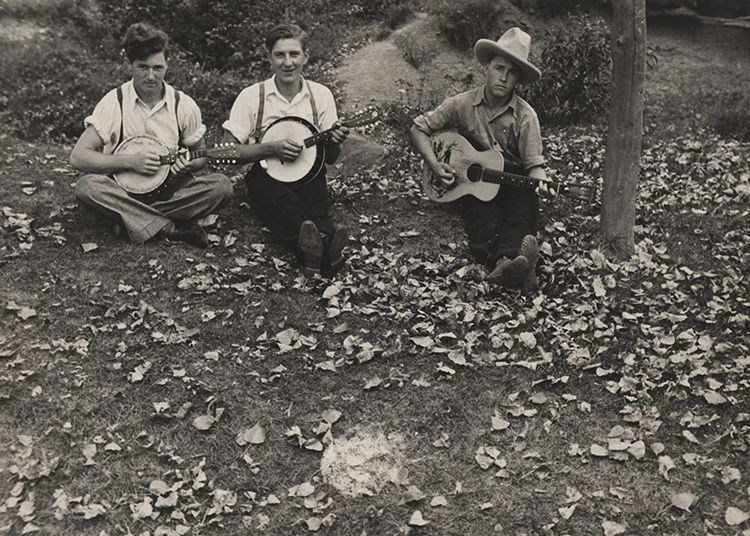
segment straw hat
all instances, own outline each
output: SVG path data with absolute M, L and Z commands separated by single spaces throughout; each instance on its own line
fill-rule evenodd
M 528 61 L 531 39 L 530 35 L 517 27 L 513 27 L 504 33 L 497 42 L 487 39 L 479 39 L 474 46 L 474 52 L 477 59 L 481 64 L 488 64 L 492 57 L 496 55 L 501 55 L 511 61 L 521 69 L 521 76 L 518 83 L 530 83 L 538 80 L 541 76 L 541 71 Z

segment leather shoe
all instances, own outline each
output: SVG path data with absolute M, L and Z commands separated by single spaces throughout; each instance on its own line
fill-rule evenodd
M 341 252 L 348 243 L 349 239 L 347 229 L 343 228 L 336 228 L 331 238 L 329 246 L 329 259 L 331 270 L 332 272 L 336 272 L 343 266 L 345 259 Z
M 309 278 L 320 274 L 321 270 L 321 261 L 323 256 L 324 248 L 323 241 L 317 228 L 313 222 L 309 220 L 305 220 L 301 225 L 298 237 L 298 243 L 304 257 L 303 274 Z
M 520 255 L 511 260 L 504 256 L 498 259 L 494 268 L 485 278 L 487 281 L 494 282 L 506 287 L 515 288 L 519 287 L 524 280 L 528 272 L 529 267 L 529 263 L 526 257 Z
M 208 248 L 209 244 L 208 238 L 204 230 L 199 226 L 194 224 L 187 227 L 179 227 L 175 225 L 164 233 L 165 238 L 171 241 L 183 242 L 198 248 L 204 249 Z

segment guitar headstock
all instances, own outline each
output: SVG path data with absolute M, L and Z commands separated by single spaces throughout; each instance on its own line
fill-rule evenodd
M 237 164 L 240 156 L 240 152 L 236 144 L 231 142 L 223 142 L 214 145 L 214 146 L 206 151 L 207 156 L 213 160 L 217 164 Z

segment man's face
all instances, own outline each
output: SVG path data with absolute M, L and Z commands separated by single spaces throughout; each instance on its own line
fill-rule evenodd
M 486 87 L 491 94 L 498 99 L 503 100 L 509 97 L 512 93 L 521 75 L 519 68 L 506 58 L 502 56 L 494 56 L 487 65 L 487 70 Z
M 307 61 L 307 57 L 299 40 L 291 38 L 283 38 L 276 41 L 270 53 L 270 58 L 272 69 L 278 80 L 284 83 L 291 83 L 295 82 L 301 77 L 302 69 Z
M 136 91 L 141 98 L 154 98 L 160 96 L 162 91 L 164 79 L 167 69 L 167 62 L 163 52 L 159 52 L 151 55 L 144 59 L 135 59 L 130 63 L 131 73 Z

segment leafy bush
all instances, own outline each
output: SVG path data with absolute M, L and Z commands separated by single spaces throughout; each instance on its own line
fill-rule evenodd
M 534 107 L 543 123 L 561 125 L 594 119 L 606 113 L 609 100 L 611 73 L 611 52 L 609 30 L 605 20 L 585 16 L 570 16 L 566 23 L 548 31 L 544 41 L 545 45 L 535 63 L 543 73 L 542 78 L 537 82 L 521 89 L 524 96 Z
M 444 98 L 442 91 L 431 87 L 425 83 L 425 78 L 421 77 L 417 86 L 410 82 L 400 79 L 396 82 L 399 87 L 400 100 L 382 104 L 381 109 L 383 121 L 387 124 L 401 133 L 402 137 L 407 136 L 415 117 L 437 107 Z
M 205 70 L 183 58 L 178 57 L 171 60 L 169 64 L 168 82 L 193 98 L 201 109 L 203 120 L 209 131 L 218 132 L 223 122 L 228 118 L 231 107 L 236 97 L 243 88 L 257 81 L 255 78 L 245 77 L 237 72 L 224 72 Z
M 55 46 L 49 46 L 49 42 L 43 41 L 19 47 L 18 43 L 3 46 L 3 61 L 0 68 L 0 77 L 5 81 L 0 90 L 0 109 L 6 112 L 8 122 L 20 136 L 27 139 L 50 138 L 76 138 L 83 130 L 83 121 L 106 91 L 117 85 L 118 81 L 125 80 L 127 75 L 122 71 L 119 63 L 103 61 L 81 50 L 78 46 L 63 42 L 54 42 Z
M 394 29 L 402 24 L 411 17 L 413 10 L 411 6 L 407 3 L 396 3 L 385 8 L 384 21 L 387 27 Z
M 404 57 L 408 63 L 417 68 L 431 59 L 434 53 L 433 49 L 427 47 L 418 39 L 411 35 L 407 35 L 403 33 L 397 33 L 394 37 L 393 42 L 403 53 Z
M 587 0 L 511 0 L 515 5 L 527 12 L 537 14 L 546 17 L 574 14 L 583 10 Z
M 306 29 L 310 35 L 311 63 L 329 57 L 335 47 L 335 41 L 340 31 L 325 31 L 336 27 L 341 20 L 355 18 L 366 20 L 381 18 L 399 3 L 392 0 L 267 0 L 263 2 L 247 2 L 239 0 L 195 0 L 187 2 L 183 0 L 99 0 L 103 13 L 113 21 L 114 33 L 121 36 L 127 27 L 134 22 L 146 20 L 162 29 L 197 62 L 207 69 L 227 69 L 250 66 L 256 72 L 262 72 L 267 65 L 264 39 L 269 29 L 279 22 L 294 22 Z
M 750 92 L 746 89 L 729 89 L 703 96 L 702 102 L 708 105 L 706 116 L 710 127 L 723 136 L 734 138 L 740 141 L 750 142 Z
M 105 60 L 84 52 L 76 44 L 55 41 L 55 46 L 43 43 L 22 47 L 6 48 L 0 72 L 2 79 L 7 81 L 0 89 L 0 109 L 4 112 L 9 123 L 19 136 L 26 139 L 76 139 L 83 130 L 83 119 L 92 112 L 97 102 L 110 90 L 128 79 L 128 75 L 121 62 Z M 255 81 L 238 73 L 225 73 L 203 70 L 178 53 L 170 58 L 167 81 L 195 99 L 202 111 L 204 122 L 210 129 L 218 130 L 221 124 L 227 117 L 232 104 L 241 89 Z
M 433 9 L 438 19 L 438 25 L 440 29 L 450 42 L 461 48 L 471 48 L 479 38 L 494 38 L 500 26 L 499 21 L 503 11 L 503 3 L 496 0 L 469 0 L 459 3 L 448 0 L 444 0 Z

